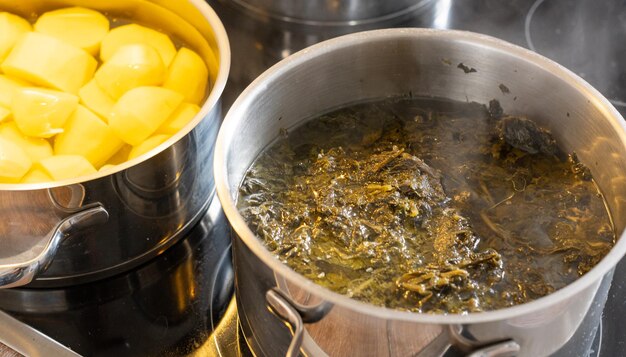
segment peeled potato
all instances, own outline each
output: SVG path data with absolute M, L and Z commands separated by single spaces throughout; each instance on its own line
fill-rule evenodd
M 163 87 L 179 92 L 185 96 L 185 101 L 194 104 L 200 104 L 206 95 L 209 73 L 207 68 L 201 57 L 193 51 L 186 48 L 181 48 L 169 67 Z
M 40 167 L 34 167 L 19 181 L 22 183 L 40 183 L 53 181 L 52 177 L 51 177 Z
M 83 106 L 79 105 L 67 121 L 64 132 L 56 136 L 54 140 L 54 153 L 57 155 L 80 155 L 86 157 L 94 167 L 100 167 L 108 160 L 123 146 L 123 142 L 117 137 L 106 123 L 93 113 Z
M 105 62 L 95 74 L 95 79 L 100 88 L 107 94 L 114 99 L 118 99 L 129 90 L 141 86 L 156 86 L 163 83 L 165 72 L 165 67 L 161 58 L 157 51 L 148 45 L 138 44 L 132 44 L 119 47 L 109 60 Z
M 18 89 L 29 85 L 28 83 L 17 79 L 11 78 L 5 75 L 0 74 L 0 104 L 8 109 L 11 105 L 12 101 L 12 97 L 16 89 Z
M 82 104 L 89 109 L 98 115 L 104 120 L 108 122 L 108 118 L 112 111 L 115 101 L 107 94 L 102 90 L 94 79 L 89 82 L 79 90 L 79 96 Z
M 136 146 L 134 146 L 129 155 L 128 160 L 134 159 L 135 158 L 146 153 L 155 148 L 167 140 L 171 135 L 167 135 L 159 134 L 161 135 L 156 135 L 149 138 L 144 141 L 140 144 Z
M 186 48 L 177 50 L 169 36 L 153 29 L 135 24 L 124 25 L 110 30 L 109 20 L 100 12 L 81 7 L 70 7 L 43 13 L 32 27 L 24 18 L 0 11 L 0 183 L 33 183 L 67 179 L 95 173 L 97 168 L 106 171 L 152 150 L 185 127 L 200 111 L 199 105 L 205 98 L 210 75 L 214 75 L 217 61 L 209 58 L 206 63 L 196 52 Z M 99 56 L 103 63 L 99 66 L 94 56 Z
M 157 129 L 156 134 L 165 134 L 172 135 L 178 132 L 188 123 L 196 116 L 200 109 L 196 104 L 182 103 L 170 117 Z
M 0 105 L 0 123 L 4 121 L 6 121 L 10 119 L 12 115 L 11 111 L 7 108 L 4 107 Z
M 115 169 L 116 167 L 116 165 L 107 164 L 103 166 L 97 171 L 102 172 L 111 171 Z
M 107 18 L 99 12 L 89 9 L 81 7 L 72 7 L 46 12 L 39 17 L 34 25 L 34 31 L 56 37 L 77 47 L 81 48 L 94 56 L 98 54 L 100 47 L 100 43 L 109 31 L 110 24 Z
M 122 164 L 127 161 L 130 153 L 133 147 L 127 144 L 126 144 L 108 160 L 105 166 L 114 166 Z
M 30 136 L 47 138 L 63 132 L 63 125 L 76 108 L 78 104 L 78 97 L 68 93 L 53 90 L 31 87 L 25 87 L 15 91 L 12 102 L 11 108 L 15 122 L 22 133 Z
M 129 91 L 121 97 L 114 107 L 109 121 L 109 125 L 117 136 L 127 143 L 134 146 L 141 144 L 144 140 L 151 136 L 171 115 L 183 101 L 183 96 L 180 94 L 171 90 L 159 87 L 139 87 Z
M 83 50 L 54 37 L 34 32 L 29 32 L 22 36 L 8 56 L 2 64 L 1 68 L 6 74 L 43 86 L 75 94 L 93 75 L 97 66 L 97 62 L 93 57 Z
M 0 12 L 0 63 L 4 60 L 15 44 L 24 33 L 31 31 L 31 26 L 29 22 L 18 16 L 5 12 Z
M 78 155 L 55 155 L 57 156 L 52 156 L 41 161 L 36 166 L 41 169 L 54 180 L 62 180 L 82 176 L 98 172 L 85 157 Z
M 0 125 L 0 136 L 15 143 L 22 148 L 29 157 L 33 163 L 38 162 L 43 159 L 53 155 L 52 145 L 46 139 L 31 137 L 24 135 L 18 128 L 17 124 L 14 122 L 7 122 Z
M 0 136 L 0 182 L 14 182 L 18 181 L 28 172 L 32 165 L 31 160 L 21 147 L 15 143 Z
M 160 55 L 165 66 L 168 67 L 176 54 L 176 48 L 168 36 L 155 30 L 136 24 L 129 24 L 112 29 L 102 41 L 100 57 L 104 61 L 108 61 L 120 47 L 131 44 L 144 44 L 153 47 Z

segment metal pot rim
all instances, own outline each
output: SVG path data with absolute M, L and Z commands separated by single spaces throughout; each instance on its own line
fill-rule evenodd
M 233 0 L 233 3 L 255 16 L 262 18 L 270 18 L 275 20 L 307 26 L 316 26 L 329 28 L 347 26 L 360 26 L 388 21 L 417 11 L 432 3 L 432 0 L 420 0 L 399 8 L 392 12 L 378 14 L 371 17 L 360 17 L 348 19 L 339 19 L 325 18 L 325 16 L 319 16 L 315 18 L 310 18 L 306 16 L 295 16 L 281 10 L 280 6 L 267 8 L 257 6 L 254 2 L 243 0 Z
M 146 161 L 160 153 L 180 140 L 195 128 L 209 113 L 217 104 L 224 90 L 229 75 L 231 60 L 231 51 L 227 33 L 222 22 L 211 6 L 206 2 L 202 0 L 187 0 L 194 5 L 207 21 L 214 33 L 215 39 L 219 53 L 218 61 L 219 65 L 216 79 L 207 98 L 204 102 L 199 112 L 183 129 L 155 148 L 145 154 L 116 166 L 115 169 L 103 172 L 99 172 L 89 175 L 58 181 L 41 183 L 23 184 L 8 184 L 0 183 L 0 191 L 24 191 L 44 189 L 59 187 L 95 180 L 120 172 Z
M 248 106 L 267 89 L 268 85 L 280 78 L 283 74 L 294 70 L 311 59 L 339 49 L 354 46 L 371 41 L 380 41 L 400 39 L 438 38 L 471 43 L 476 46 L 488 47 L 493 50 L 509 53 L 535 65 L 545 68 L 568 84 L 585 94 L 610 122 L 620 137 L 622 144 L 626 146 L 626 123 L 617 110 L 600 93 L 584 80 L 557 63 L 529 50 L 489 36 L 464 31 L 412 28 L 367 31 L 343 36 L 323 42 L 305 49 L 287 58 L 270 68 L 245 89 L 228 112 L 218 135 L 214 163 L 217 193 L 225 213 L 233 229 L 251 251 L 272 269 L 303 288 L 332 303 L 365 314 L 384 319 L 391 319 L 423 323 L 446 324 L 461 324 L 486 322 L 509 319 L 548 309 L 563 300 L 572 298 L 592 284 L 597 282 L 619 262 L 626 252 L 626 233 L 622 232 L 614 247 L 594 268 L 571 284 L 553 293 L 539 299 L 523 304 L 498 310 L 460 315 L 422 314 L 380 307 L 354 300 L 348 297 L 331 291 L 314 283 L 282 263 L 267 250 L 259 239 L 250 229 L 238 211 L 228 183 L 227 160 L 229 146 L 238 134 L 237 130 L 240 119 Z

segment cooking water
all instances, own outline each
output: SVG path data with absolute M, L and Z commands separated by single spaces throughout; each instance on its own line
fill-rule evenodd
M 284 263 L 315 282 L 337 292 L 377 305 L 418 312 L 464 313 L 496 309 L 531 301 L 562 288 L 590 270 L 614 245 L 615 235 L 604 200 L 588 169 L 572 154 L 563 153 L 548 131 L 538 127 L 531 119 L 505 115 L 496 100 L 487 105 L 446 100 L 408 97 L 358 104 L 328 113 L 286 133 L 260 155 L 247 174 L 241 188 L 239 208 L 253 230 Z

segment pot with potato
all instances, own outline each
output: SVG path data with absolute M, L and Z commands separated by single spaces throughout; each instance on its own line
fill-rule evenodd
M 230 63 L 230 50 L 224 29 L 218 17 L 205 2 L 194 0 L 173 3 L 168 1 L 114 1 L 95 3 L 81 0 L 57 1 L 33 1 L 22 2 L 0 1 L 0 208 L 3 218 L 0 228 L 0 288 L 29 284 L 43 286 L 70 284 L 97 279 L 132 267 L 162 252 L 193 226 L 206 210 L 214 191 L 211 162 L 214 142 L 220 122 L 219 98 L 224 88 Z

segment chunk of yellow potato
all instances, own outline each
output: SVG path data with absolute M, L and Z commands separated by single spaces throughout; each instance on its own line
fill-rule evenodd
M 129 91 L 121 97 L 114 107 L 111 115 L 109 119 L 109 124 L 115 134 L 125 142 L 134 146 L 138 145 L 153 134 L 171 115 L 183 101 L 183 96 L 175 91 L 159 87 L 139 87 Z
M 30 170 L 32 163 L 29 157 L 20 146 L 13 142 L 2 137 L 0 137 L 0 181 L 7 182 L 14 182 L 20 179 Z
M 100 43 L 109 31 L 110 24 L 107 18 L 102 14 L 97 11 L 81 7 L 71 7 L 62 9 L 50 11 L 43 14 L 38 18 L 34 25 L 35 31 L 56 37 L 73 45 L 83 49 L 95 57 L 98 53 L 100 48 Z
M 204 62 L 200 56 L 193 51 L 186 48 L 181 48 L 168 69 L 167 75 L 163 85 L 163 87 L 179 92 L 185 96 L 185 101 L 194 104 L 200 104 L 206 95 L 209 76 L 208 70 Z
M 47 138 L 63 132 L 63 125 L 76 108 L 79 100 L 77 96 L 71 94 L 53 90 L 31 87 L 25 87 L 15 91 L 12 102 L 11 108 L 15 122 L 22 133 L 30 136 Z
M 98 115 L 107 122 L 115 103 L 114 99 L 109 96 L 102 90 L 94 79 L 89 82 L 79 90 L 79 96 L 82 104 Z
M 156 134 L 164 134 L 173 135 L 178 132 L 197 115 L 201 108 L 196 105 L 188 103 L 182 103 L 170 117 L 157 129 Z
M 0 63 L 4 60 L 20 37 L 25 33 L 31 31 L 31 26 L 29 22 L 19 16 L 5 12 L 0 12 Z
M 128 161 L 129 154 L 133 147 L 129 145 L 126 144 L 111 157 L 105 165 L 106 166 L 116 166 L 122 164 L 127 161 Z
M 146 153 L 155 148 L 167 140 L 171 136 L 169 135 L 160 134 L 151 137 L 147 139 L 143 142 L 136 146 L 134 146 L 129 155 L 128 160 L 134 159 L 135 158 Z
M 12 98 L 15 91 L 20 88 L 31 85 L 26 82 L 22 81 L 18 79 L 11 78 L 5 75 L 0 74 L 0 105 L 5 107 L 10 108 L 12 102 Z
M 97 171 L 101 172 L 104 172 L 111 171 L 115 169 L 117 165 L 116 165 L 107 164 L 103 166 Z
M 20 146 L 29 157 L 33 163 L 38 162 L 43 159 L 53 155 L 52 145 L 46 139 L 31 137 L 24 135 L 18 128 L 18 127 L 15 121 L 0 124 L 0 136 L 15 143 Z
M 56 89 L 75 94 L 86 82 L 92 78 L 97 66 L 97 62 L 93 57 L 83 50 L 51 36 L 34 32 L 30 32 L 23 35 L 2 64 L 1 69 L 7 74 L 39 85 Z
M 39 162 L 36 167 L 41 169 L 54 180 L 61 180 L 78 177 L 98 172 L 85 157 L 78 155 L 54 155 Z
M 5 106 L 0 105 L 0 123 L 4 121 L 8 121 L 11 118 L 12 114 L 10 110 L 10 109 L 3 107 Z
M 64 132 L 56 136 L 54 140 L 54 153 L 57 155 L 80 155 L 85 157 L 96 168 L 101 166 L 115 154 L 123 145 L 122 140 L 117 137 L 106 123 L 89 110 L 80 104 L 67 121 Z
M 52 177 L 51 177 L 40 167 L 34 167 L 19 181 L 22 183 L 40 183 L 49 182 L 53 181 Z
M 108 61 L 120 47 L 131 44 L 144 44 L 153 47 L 160 55 L 166 67 L 169 66 L 176 54 L 176 48 L 168 36 L 155 30 L 136 24 L 129 24 L 112 29 L 102 41 L 100 56 L 102 61 Z
M 95 79 L 100 88 L 107 94 L 114 99 L 118 99 L 129 90 L 141 86 L 157 86 L 162 84 L 165 74 L 165 67 L 158 52 L 148 45 L 138 44 L 133 44 L 119 47 L 109 60 L 105 62 L 95 74 Z

